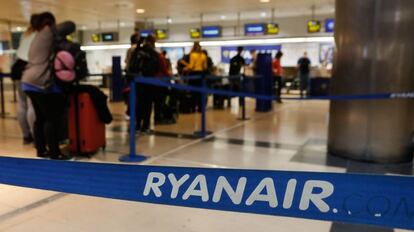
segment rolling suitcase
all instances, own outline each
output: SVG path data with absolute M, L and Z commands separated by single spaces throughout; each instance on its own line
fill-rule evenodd
M 69 148 L 70 152 L 80 155 L 88 155 L 92 154 L 96 152 L 101 148 L 105 149 L 106 144 L 105 133 L 105 124 L 100 119 L 95 108 L 91 98 L 89 94 L 80 92 L 70 95 L 69 120 L 69 142 L 70 140 Z

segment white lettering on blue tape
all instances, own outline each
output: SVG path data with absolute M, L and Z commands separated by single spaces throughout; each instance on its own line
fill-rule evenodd
M 414 177 L 327 173 L 299 172 L 256 170 L 218 169 L 150 166 L 56 161 L 46 160 L 0 157 L 0 183 L 26 187 L 123 200 L 217 210 L 312 219 L 374 225 L 406 229 L 414 229 Z

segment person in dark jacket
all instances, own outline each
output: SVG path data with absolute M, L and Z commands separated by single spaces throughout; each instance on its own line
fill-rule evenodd
M 35 145 L 38 157 L 50 157 L 51 159 L 64 160 L 71 159 L 70 155 L 63 154 L 59 146 L 59 138 L 61 133 L 63 117 L 65 112 L 65 97 L 60 87 L 54 83 L 54 79 L 50 67 L 50 59 L 53 54 L 55 36 L 64 35 L 74 30 L 74 25 L 71 21 L 56 26 L 54 14 L 47 12 L 38 15 L 39 24 L 34 29 L 38 32 L 32 42 L 29 51 L 28 65 L 22 76 L 22 88 L 30 98 L 32 102 L 36 116 L 36 120 L 34 126 Z

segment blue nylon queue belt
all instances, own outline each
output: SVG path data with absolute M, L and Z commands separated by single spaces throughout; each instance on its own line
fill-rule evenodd
M 388 93 L 369 94 L 347 95 L 342 95 L 310 97 L 301 98 L 299 97 L 281 97 L 281 98 L 273 96 L 259 95 L 250 93 L 246 93 L 230 91 L 219 90 L 215 89 L 192 86 L 180 84 L 174 84 L 168 81 L 165 81 L 165 78 L 159 79 L 154 78 L 150 78 L 136 77 L 135 80 L 136 83 L 146 84 L 156 86 L 168 88 L 172 88 L 185 91 L 213 94 L 235 97 L 242 97 L 258 99 L 263 100 L 269 100 L 269 101 L 281 99 L 284 100 L 375 100 L 398 99 L 414 99 L 414 92 Z
M 25 187 L 115 199 L 178 206 L 236 212 L 292 217 L 381 226 L 406 229 L 414 229 L 414 177 L 389 176 L 303 172 L 252 170 L 196 168 L 130 165 L 61 161 L 4 157 L 0 157 L 0 183 Z

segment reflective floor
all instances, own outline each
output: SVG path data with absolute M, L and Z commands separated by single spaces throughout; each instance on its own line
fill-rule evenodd
M 237 120 L 239 109 L 235 98 L 233 107 L 223 110 L 214 110 L 209 108 L 207 115 L 207 128 L 214 133 L 205 140 L 195 138 L 191 135 L 200 127 L 200 114 L 180 115 L 178 123 L 173 125 L 156 126 L 154 135 L 137 137 L 137 152 L 150 157 L 144 164 L 195 167 L 210 167 L 330 172 L 344 172 L 397 173 L 412 174 L 414 168 L 410 165 L 368 165 L 327 156 L 326 149 L 328 113 L 329 103 L 320 101 L 309 102 L 287 101 L 282 104 L 275 104 L 272 113 L 256 113 L 253 99 L 248 101 L 247 113 L 251 120 L 245 121 Z M 404 231 L 371 227 L 310 220 L 185 208 L 138 203 L 67 194 L 0 185 L 0 231 L 120 231 L 178 231 L 189 232 L 198 231 L 203 232 L 232 230 L 240 232 L 263 231 L 329 231 L 335 232 L 348 231 Z M 92 158 L 83 161 L 106 162 L 117 162 L 120 156 L 128 153 L 128 122 L 123 117 L 124 107 L 122 103 L 110 103 L 115 120 L 107 129 L 107 151 L 101 151 Z M 26 146 L 22 144 L 21 134 L 15 116 L 15 104 L 11 102 L 12 97 L 9 91 L 6 95 L 6 109 L 8 113 L 4 119 L 0 119 L 0 154 L 6 156 L 35 157 L 35 152 L 32 146 Z

